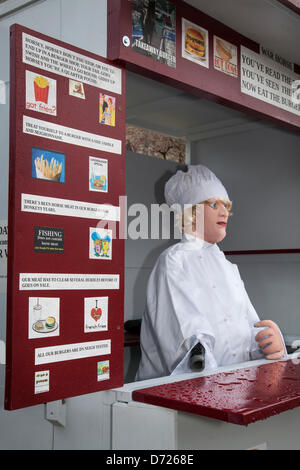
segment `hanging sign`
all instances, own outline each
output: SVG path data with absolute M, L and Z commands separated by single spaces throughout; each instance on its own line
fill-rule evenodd
M 120 0 L 109 0 L 108 5 L 108 57 L 113 60 L 117 59 L 123 62 L 129 70 L 137 71 L 151 78 L 181 88 L 186 91 L 262 119 L 268 120 L 286 128 L 297 131 L 300 126 L 300 66 L 274 53 L 266 52 L 266 48 L 184 2 L 179 0 L 134 0 L 127 2 Z
M 83 394 L 114 388 L 123 384 L 123 355 L 124 239 L 113 239 L 113 231 L 105 228 L 105 223 L 121 224 L 122 220 L 118 199 L 125 194 L 125 91 L 124 69 L 110 61 L 15 24 L 11 30 L 11 63 L 9 205 L 9 220 L 0 223 L 0 275 L 6 275 L 7 235 L 8 239 L 7 343 L 5 409 L 11 410 Z

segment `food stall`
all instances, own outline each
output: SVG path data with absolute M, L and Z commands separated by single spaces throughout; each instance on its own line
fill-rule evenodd
M 296 429 L 299 412 L 298 355 L 274 362 L 254 361 L 220 368 L 213 372 L 166 377 L 140 382 L 133 382 L 139 359 L 139 336 L 124 339 L 123 320 L 140 318 L 144 305 L 147 280 L 159 253 L 175 240 L 152 237 L 130 231 L 132 218 L 137 215 L 136 203 L 163 204 L 163 185 L 170 174 L 190 163 L 207 165 L 223 178 L 237 204 L 229 235 L 221 247 L 227 257 L 238 265 L 260 318 L 270 317 L 280 325 L 287 346 L 296 351 L 300 334 L 298 317 L 299 283 L 300 224 L 297 216 L 298 200 L 300 106 L 297 85 L 300 75 L 300 57 L 284 40 L 273 46 L 270 39 L 228 21 L 211 11 L 211 2 L 202 1 L 203 11 L 192 1 L 158 0 L 154 18 L 143 31 L 138 1 L 109 0 L 104 7 L 90 0 L 88 9 L 65 7 L 49 0 L 32 6 L 39 19 L 37 26 L 28 11 L 4 18 L 1 34 L 6 37 L 11 26 L 10 138 L 9 199 L 9 216 L 2 210 L 0 234 L 6 247 L 8 237 L 8 284 L 0 291 L 4 314 L 7 309 L 6 359 L 6 388 L 4 393 L 4 366 L 0 390 L 6 401 L 0 419 L 7 430 L 2 445 L 30 448 L 43 448 L 152 449 L 299 448 Z M 141 154 L 126 143 L 126 124 L 186 139 L 186 158 L 183 163 Z M 267 7 L 289 23 L 291 39 L 300 17 L 287 7 L 288 1 Z M 32 437 L 15 424 L 25 415 L 42 431 Z M 95 27 L 80 27 L 83 13 Z M 2 122 L 7 122 L 9 104 L 5 102 Z M 8 128 L 1 131 L 8 148 Z M 61 20 L 49 27 L 48 17 Z M 97 40 L 88 42 L 87 30 Z M 115 228 L 122 237 L 112 239 Z M 151 2 L 144 2 L 148 15 Z M 96 19 L 101 15 L 100 31 Z

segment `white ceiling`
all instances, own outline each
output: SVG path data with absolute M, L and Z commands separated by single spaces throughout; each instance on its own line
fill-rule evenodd
M 285 7 L 276 0 L 185 0 L 185 2 L 211 16 L 247 37 L 261 44 L 278 53 L 287 59 L 300 65 L 300 15 Z
M 243 113 L 238 112 L 224 106 L 190 95 L 179 90 L 128 72 L 127 79 L 127 122 L 133 125 L 159 131 L 170 135 L 187 138 L 193 141 L 225 134 L 249 130 L 262 125 L 270 126 L 270 124 L 258 120 Z M 263 44 L 288 59 L 300 64 L 300 16 L 284 7 L 275 0 L 186 0 L 186 2 L 222 22 L 253 40 Z
M 135 126 L 153 130 L 170 135 L 178 137 L 185 137 L 191 141 L 196 141 L 201 139 L 235 132 L 244 131 L 259 125 L 260 121 L 221 105 L 191 95 L 174 88 L 129 72 L 127 72 L 127 123 Z

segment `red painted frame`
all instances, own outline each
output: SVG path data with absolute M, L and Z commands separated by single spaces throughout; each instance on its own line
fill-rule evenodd
M 240 77 L 240 45 L 244 46 L 259 54 L 260 45 L 230 28 L 222 23 L 194 8 L 180 0 L 171 0 L 176 6 L 176 69 L 134 51 L 131 46 L 126 47 L 121 40 L 125 35 L 131 40 L 132 34 L 131 1 L 111 0 L 108 3 L 108 59 L 116 60 L 125 65 L 127 69 L 187 91 L 198 96 L 203 97 L 255 117 L 266 120 L 290 130 L 299 131 L 300 125 L 300 117 L 270 104 L 247 95 L 240 91 L 240 79 L 234 78 L 213 68 L 213 34 L 237 46 L 238 50 L 238 65 Z M 181 53 L 181 21 L 182 17 L 195 23 L 209 31 L 209 69 L 182 58 Z M 294 72 L 300 74 L 300 65 L 294 64 Z
M 98 220 L 46 214 L 37 214 L 21 211 L 21 194 L 26 193 L 92 203 L 119 206 L 119 196 L 125 195 L 125 70 L 121 65 L 122 95 L 85 84 L 85 101 L 69 95 L 69 78 L 22 63 L 22 32 L 26 33 L 103 63 L 117 66 L 106 59 L 15 24 L 11 29 L 11 51 L 10 142 L 8 266 L 7 307 L 7 341 L 5 409 L 11 410 L 78 395 L 109 389 L 123 385 L 124 319 L 124 239 L 113 239 L 112 260 L 89 260 L 89 227 L 95 227 Z M 120 279 L 119 290 L 19 290 L 19 273 L 51 273 L 118 274 Z M 72 128 L 121 140 L 123 152 L 119 155 L 23 133 L 23 115 Z M 60 325 L 59 336 L 28 339 L 28 297 L 51 297 L 60 298 Z M 35 348 L 111 339 L 111 354 L 40 365 L 35 365 Z M 54 79 L 57 83 L 57 103 L 59 107 L 56 117 L 25 109 L 25 70 Z M 64 184 L 34 179 L 31 175 L 31 147 L 48 149 L 66 154 L 66 180 Z M 84 297 L 109 297 L 108 310 L 108 331 L 84 333 Z M 44 227 L 64 228 L 64 254 L 34 252 L 34 229 L 36 225 Z M 109 186 L 107 194 L 88 191 L 89 155 L 107 159 Z M 100 91 L 116 97 L 116 127 L 99 124 L 99 95 Z M 50 392 L 35 394 L 34 386 L 35 372 L 50 370 Z M 97 381 L 97 362 L 110 360 L 110 379 Z

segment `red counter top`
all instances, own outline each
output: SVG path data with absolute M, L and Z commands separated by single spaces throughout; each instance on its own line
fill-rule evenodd
M 240 425 L 247 425 L 296 407 L 300 405 L 300 359 L 292 359 L 285 361 L 270 362 L 266 364 L 219 373 L 213 375 L 156 386 L 133 391 L 132 396 L 133 400 L 213 418 Z

